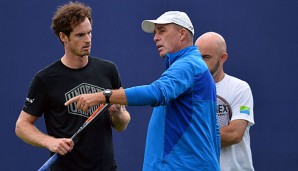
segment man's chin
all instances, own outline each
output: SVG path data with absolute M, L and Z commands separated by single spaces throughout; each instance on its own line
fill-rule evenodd
M 86 53 L 88 52 L 84 53 L 83 53 L 79 56 L 83 57 L 91 55 L 90 54 L 90 52 Z
M 165 58 L 166 54 L 165 54 L 161 52 L 159 53 L 160 57 Z

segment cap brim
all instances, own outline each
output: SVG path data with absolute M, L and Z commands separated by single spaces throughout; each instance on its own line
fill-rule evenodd
M 149 33 L 153 33 L 155 29 L 155 24 L 167 24 L 171 23 L 171 21 L 161 20 L 144 20 L 142 23 L 142 27 L 143 31 Z

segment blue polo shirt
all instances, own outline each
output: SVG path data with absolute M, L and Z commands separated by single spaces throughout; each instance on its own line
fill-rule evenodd
M 191 46 L 174 53 L 166 55 L 166 71 L 162 74 L 160 78 L 149 85 L 138 86 L 125 89 L 126 96 L 129 106 L 150 105 L 154 107 L 148 128 L 144 161 L 143 166 L 143 171 L 187 171 L 198 171 L 202 170 L 207 171 L 219 171 L 220 135 L 216 115 L 216 90 L 214 82 L 206 64 L 203 60 L 197 46 Z

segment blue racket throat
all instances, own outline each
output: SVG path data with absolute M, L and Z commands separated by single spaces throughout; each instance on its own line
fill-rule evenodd
M 42 167 L 37 170 L 39 171 L 50 171 L 51 167 L 57 160 L 59 156 L 56 152 L 52 157 L 47 160 Z

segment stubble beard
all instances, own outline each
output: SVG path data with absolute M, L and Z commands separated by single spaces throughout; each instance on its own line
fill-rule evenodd
M 214 79 L 217 75 L 219 70 L 220 63 L 218 60 L 217 62 L 213 69 L 210 70 L 211 75 L 212 73 L 212 75 Z

